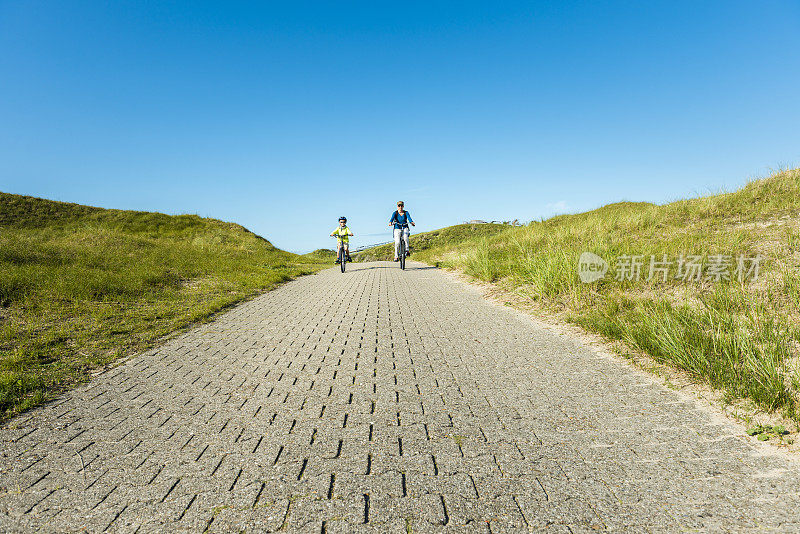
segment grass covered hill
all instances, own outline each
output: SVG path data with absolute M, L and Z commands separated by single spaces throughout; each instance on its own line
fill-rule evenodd
M 415 259 L 460 270 L 482 281 L 490 282 L 515 295 L 520 306 L 558 313 L 564 318 L 678 368 L 724 392 L 728 400 L 748 399 L 765 412 L 777 412 L 800 422 L 800 311 L 800 170 L 794 168 L 748 184 L 738 191 L 679 201 L 663 205 L 622 202 L 584 213 L 559 216 L 518 228 L 506 228 L 489 236 L 463 236 L 455 241 L 437 241 L 433 247 L 419 247 Z M 609 264 L 604 278 L 585 284 L 579 276 L 579 259 L 584 251 L 594 253 Z
M 60 390 L 86 379 L 92 370 L 152 345 L 161 337 L 296 276 L 315 271 L 324 265 L 314 256 L 298 256 L 275 248 L 272 244 L 239 225 L 192 215 L 171 216 L 155 213 L 103 209 L 24 196 L 0 193 L 0 419 L 42 402 Z
M 411 233 L 410 244 L 414 253 L 430 250 L 438 250 L 448 247 L 454 247 L 465 241 L 494 235 L 510 227 L 506 225 L 485 223 L 486 224 L 461 224 L 437 230 L 415 234 Z M 390 243 L 368 249 L 353 255 L 354 261 L 385 261 L 392 260 L 394 255 L 394 245 Z
M 314 262 L 324 262 L 333 263 L 337 258 L 337 254 L 335 250 L 327 249 L 317 249 L 312 252 L 304 254 L 300 257 L 303 259 L 308 259 Z

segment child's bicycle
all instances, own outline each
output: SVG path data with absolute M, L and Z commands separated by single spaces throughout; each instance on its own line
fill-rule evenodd
M 347 255 L 345 252 L 344 243 L 344 236 L 341 235 L 334 236 L 332 237 L 336 237 L 339 241 L 338 253 L 337 258 L 338 263 L 340 264 L 341 272 L 344 273 L 346 268 L 346 264 L 348 260 Z

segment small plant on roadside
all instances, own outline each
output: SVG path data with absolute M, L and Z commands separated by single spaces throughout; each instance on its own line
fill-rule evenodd
M 780 439 L 785 435 L 789 433 L 783 425 L 758 425 L 747 429 L 746 433 L 750 436 L 754 436 L 760 441 L 768 441 L 771 437 L 776 437 Z

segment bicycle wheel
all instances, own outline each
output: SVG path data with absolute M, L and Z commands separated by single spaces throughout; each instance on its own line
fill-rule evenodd
M 346 256 L 344 252 L 344 251 L 343 247 L 340 251 L 339 256 L 341 271 L 343 273 L 345 272 L 346 264 Z
M 406 252 L 404 239 L 401 234 L 400 247 L 400 266 L 401 270 L 405 270 Z

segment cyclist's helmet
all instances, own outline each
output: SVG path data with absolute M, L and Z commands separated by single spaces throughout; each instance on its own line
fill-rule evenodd
M 344 221 L 345 223 L 347 222 L 347 218 L 343 216 L 338 219 L 340 221 Z

